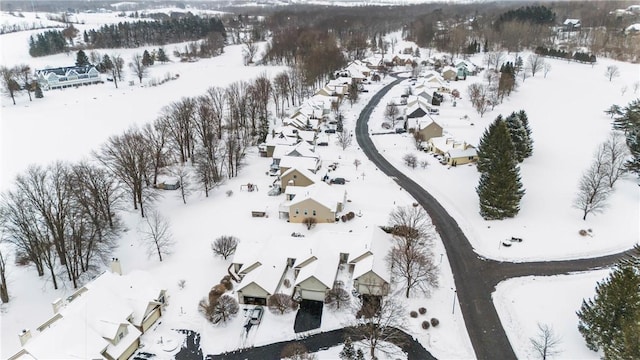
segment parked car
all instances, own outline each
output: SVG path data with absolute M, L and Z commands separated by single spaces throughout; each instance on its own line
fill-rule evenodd
M 325 133 L 336 133 L 336 129 L 327 129 L 326 128 Z
M 249 323 L 253 325 L 257 325 L 260 324 L 262 316 L 263 316 L 264 308 L 261 306 L 257 306 L 251 310 L 250 316 Z
M 406 129 L 402 128 L 397 128 L 396 127 L 395 132 L 399 134 L 406 133 Z
M 323 142 L 325 141 L 317 143 L 317 146 L 328 146 L 328 142 Z
M 344 185 L 346 182 L 347 181 L 343 178 L 337 177 L 339 178 L 336 178 L 332 179 L 330 183 L 333 184 L 339 184 Z

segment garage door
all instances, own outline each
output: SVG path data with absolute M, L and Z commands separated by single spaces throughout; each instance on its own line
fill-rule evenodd
M 323 302 L 325 298 L 325 292 L 323 291 L 301 290 L 301 295 L 302 299 L 309 300 L 319 301 Z

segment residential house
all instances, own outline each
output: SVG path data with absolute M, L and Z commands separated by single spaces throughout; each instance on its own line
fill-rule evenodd
M 360 294 L 377 295 L 387 295 L 390 282 L 390 274 L 385 262 L 391 243 L 391 236 L 385 233 L 378 226 L 362 233 L 323 231 L 307 237 L 280 236 L 241 242 L 237 247 L 229 271 L 241 280 L 236 291 L 240 304 L 266 304 L 270 295 L 277 293 L 283 293 L 299 300 L 324 301 L 327 291 L 338 285 L 348 290 L 353 286 Z
M 106 272 L 76 291 L 65 300 L 59 299 L 53 302 L 54 315 L 36 329 L 35 333 L 25 329 L 19 336 L 22 346 L 21 351 L 8 359 L 70 359 L 74 358 L 91 359 L 128 359 L 140 346 L 140 336 L 149 329 L 162 316 L 162 309 L 166 303 L 166 290 L 153 284 L 158 283 L 146 272 L 138 271 L 122 276 L 119 260 L 113 259 L 111 272 Z
M 302 187 L 289 185 L 285 190 L 285 202 L 280 205 L 280 218 L 287 218 L 290 223 L 302 223 L 306 217 L 311 217 L 315 218 L 317 223 L 331 223 L 335 222 L 338 213 L 344 210 L 346 202 L 346 191 L 337 189 L 323 182 L 318 182 L 311 185 Z
M 567 18 L 563 23 L 562 31 L 567 32 L 579 31 L 581 27 L 581 20 L 579 19 L 571 19 Z
M 280 160 L 278 166 L 280 170 L 280 175 L 284 174 L 288 170 L 292 168 L 307 170 L 315 174 L 319 170 L 321 166 L 321 160 L 317 157 L 290 156 L 283 156 Z
M 290 185 L 302 187 L 310 186 L 316 182 L 317 175 L 309 171 L 304 169 L 291 168 L 281 174 L 280 178 L 281 186 L 282 191 L 285 191 L 287 186 Z
M 392 244 L 390 240 L 390 236 L 379 228 L 375 228 L 372 232 L 370 242 L 365 247 L 364 251 L 360 253 L 354 253 L 355 256 L 349 259 L 348 264 L 353 267 L 353 286 L 357 293 L 364 295 L 369 295 L 384 296 L 388 295 L 391 279 L 386 258 L 391 248 Z
M 442 68 L 441 74 L 442 78 L 446 81 L 455 81 L 457 78 L 458 74 L 458 70 L 455 68 L 451 66 L 446 66 Z
M 427 116 L 420 118 L 415 119 L 416 121 L 414 128 L 418 133 L 421 141 L 427 141 L 432 138 L 437 137 L 441 137 L 443 133 L 443 128 L 429 116 Z
M 78 66 L 54 68 L 36 70 L 35 73 L 36 78 L 43 90 L 63 88 L 68 87 L 101 83 L 102 81 L 99 73 L 95 67 L 91 65 L 85 66 Z
M 478 157 L 476 148 L 464 141 L 460 141 L 449 137 L 435 137 L 428 140 L 426 150 L 443 155 L 449 165 L 453 166 L 460 165 L 477 161 Z

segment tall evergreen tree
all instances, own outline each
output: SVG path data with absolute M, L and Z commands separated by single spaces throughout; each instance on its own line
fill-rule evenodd
M 621 114 L 615 117 L 613 123 L 613 129 L 624 131 L 627 136 L 631 132 L 640 131 L 640 98 L 632 101 L 629 105 L 622 109 Z
M 594 351 L 602 350 L 604 354 L 604 359 L 640 359 L 640 264 L 630 262 L 620 264 L 614 268 L 608 278 L 597 284 L 594 299 L 583 300 L 581 308 L 577 313 L 579 320 L 578 329 L 584 338 L 588 348 Z
M 479 158 L 478 169 L 481 173 L 479 184 L 476 189 L 480 202 L 480 213 L 483 218 L 489 220 L 502 219 L 516 216 L 520 209 L 520 201 L 524 193 L 522 186 L 519 169 L 513 144 L 505 121 L 499 116 L 484 133 L 478 148 L 478 154 Z
M 519 116 L 514 112 L 506 118 L 505 122 L 508 128 L 509 132 L 514 148 L 514 153 L 516 158 L 518 162 L 522 162 L 526 157 L 527 150 L 528 146 L 528 140 L 526 131 L 521 121 Z
M 519 118 L 526 133 L 527 143 L 525 148 L 524 157 L 527 158 L 531 156 L 533 152 L 533 143 L 532 132 L 529 124 L 528 117 L 525 110 L 521 110 L 516 114 Z
M 79 50 L 77 53 L 76 62 L 75 61 L 76 66 L 83 66 L 90 65 L 89 59 L 88 57 L 83 50 Z

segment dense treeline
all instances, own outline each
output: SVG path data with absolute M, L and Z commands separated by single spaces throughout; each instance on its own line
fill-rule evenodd
M 548 48 L 540 46 L 535 48 L 535 53 L 540 55 L 558 58 L 567 59 L 572 59 L 576 61 L 588 63 L 596 63 L 596 57 L 595 55 L 576 51 L 572 54 L 569 52 L 552 48 Z
M 274 33 L 271 41 L 268 45 L 264 57 L 264 61 L 275 64 L 283 64 L 303 69 L 302 74 L 307 85 L 311 86 L 324 84 L 331 74 L 342 67 L 346 61 L 340 49 L 334 36 L 328 31 L 323 31 L 311 29 L 299 29 L 297 32 L 292 29 L 284 29 Z
M 61 31 L 55 30 L 50 30 L 30 37 L 29 44 L 29 54 L 34 57 L 44 56 L 64 52 L 67 46 L 67 42 Z
M 204 18 L 194 15 L 159 21 L 122 22 L 117 24 L 105 25 L 97 30 L 86 31 L 83 35 L 87 45 L 96 48 L 129 48 L 147 45 L 161 45 L 202 39 L 213 33 L 219 33 L 226 37 L 225 28 L 220 19 L 215 17 Z
M 121 22 L 117 24 L 104 25 L 96 30 L 92 29 L 84 32 L 83 37 L 86 48 L 133 48 L 148 45 L 159 45 L 204 39 L 207 44 L 217 43 L 223 43 L 226 36 L 225 28 L 221 20 L 215 17 L 209 17 L 205 18 L 191 15 L 158 21 Z M 29 43 L 29 51 L 32 56 L 43 56 L 63 52 L 69 47 L 63 31 L 51 30 L 31 37 Z M 207 46 L 207 48 L 219 48 L 220 46 Z M 207 51 L 207 53 L 214 53 L 217 51 Z
M 513 21 L 522 22 L 528 22 L 534 24 L 543 24 L 552 25 L 555 21 L 555 13 L 550 9 L 543 5 L 538 6 L 527 6 L 512 10 L 508 10 L 500 15 L 494 25 L 496 28 L 500 28 L 502 24 Z

